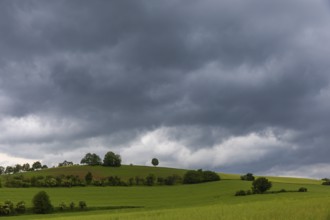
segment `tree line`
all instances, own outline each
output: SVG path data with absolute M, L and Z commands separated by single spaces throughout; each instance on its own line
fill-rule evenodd
M 46 169 L 49 167 L 46 165 L 42 165 L 40 161 L 36 161 L 30 166 L 29 162 L 21 165 L 22 164 L 17 164 L 14 166 L 5 166 L 7 167 L 0 166 L 0 175 L 5 174 L 13 174 L 21 172 L 33 171 L 42 169 Z
M 35 195 L 32 200 L 32 207 L 31 209 L 27 209 L 24 201 L 21 201 L 15 204 L 11 201 L 7 200 L 2 204 L 1 202 L 0 205 L 0 216 L 10 216 L 24 214 L 27 212 L 30 213 L 42 214 L 46 214 L 51 213 L 55 211 L 73 211 L 77 209 L 77 208 L 80 210 L 84 210 L 88 207 L 85 201 L 80 201 L 78 202 L 78 206 L 73 202 L 71 202 L 68 207 L 64 202 L 61 202 L 58 206 L 58 208 L 55 208 L 52 204 L 50 199 L 48 195 L 45 191 L 41 191 L 36 194 Z

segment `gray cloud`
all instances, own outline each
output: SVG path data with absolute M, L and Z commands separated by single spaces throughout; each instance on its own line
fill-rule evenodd
M 120 152 L 127 163 L 147 163 L 151 157 L 157 156 L 168 166 L 200 167 L 232 172 L 280 173 L 288 166 L 292 176 L 299 167 L 317 168 L 317 164 L 327 164 L 328 127 L 327 119 L 330 108 L 328 101 L 330 96 L 328 59 L 330 50 L 326 43 L 329 38 L 329 3 L 321 0 L 311 2 L 298 0 L 267 2 L 256 0 L 246 2 L 241 0 L 233 1 L 127 1 L 32 1 L 1 1 L 0 9 L 0 126 L 3 131 L 0 135 L 0 151 L 10 156 L 31 159 L 42 159 L 54 163 L 65 155 L 69 159 L 79 161 L 79 151 L 94 151 L 101 154 L 112 148 Z M 325 171 L 310 176 L 328 175 Z M 236 155 L 240 159 L 227 160 Z

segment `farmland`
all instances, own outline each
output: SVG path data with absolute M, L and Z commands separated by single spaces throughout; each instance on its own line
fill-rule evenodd
M 321 185 L 321 181 L 308 179 L 268 177 L 273 183 L 273 190 L 297 190 L 300 186 L 308 189 L 308 193 L 299 193 L 295 192 L 235 197 L 235 192 L 240 189 L 246 190 L 251 188 L 251 182 L 239 180 L 239 175 L 220 173 L 222 181 L 199 184 L 167 186 L 98 187 L 90 186 L 85 187 L 59 188 L 0 188 L 0 201 L 9 200 L 16 202 L 23 200 L 27 202 L 27 208 L 32 206 L 31 200 L 34 195 L 41 190 L 45 190 L 50 196 L 52 203 L 56 208 L 62 202 L 68 204 L 73 201 L 76 203 L 82 200 L 86 202 L 91 211 L 71 212 L 56 213 L 47 215 L 35 215 L 31 214 L 4 218 L 13 219 L 82 219 L 128 219 L 248 219 L 330 219 L 330 187 Z M 158 176 L 175 174 L 183 174 L 186 170 L 166 168 L 135 166 L 124 166 L 116 168 L 78 166 L 76 167 L 47 169 L 42 171 L 28 173 L 24 175 L 32 175 L 32 173 L 40 175 L 53 175 L 57 172 L 61 173 L 84 172 L 88 170 L 92 172 L 98 171 L 100 176 L 109 175 L 118 175 L 122 178 L 138 175 L 143 176 L 152 172 Z M 123 208 L 119 207 L 136 207 L 134 208 Z

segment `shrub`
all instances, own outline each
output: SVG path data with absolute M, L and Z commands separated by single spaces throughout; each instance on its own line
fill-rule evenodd
M 266 178 L 264 177 L 261 177 L 257 178 L 257 179 L 253 181 L 252 185 L 252 189 L 253 193 L 261 194 L 265 192 L 271 188 L 272 187 L 272 183 Z
M 220 179 L 219 175 L 212 171 L 202 171 L 203 173 L 203 182 L 215 181 L 219 181 Z
M 298 189 L 298 192 L 307 192 L 307 188 L 303 187 L 302 187 Z
M 69 205 L 71 210 L 73 210 L 75 207 L 75 203 L 73 202 L 71 202 L 70 205 Z
M 87 207 L 87 205 L 85 201 L 79 201 L 79 208 L 82 209 L 86 209 Z
M 41 191 L 35 195 L 32 202 L 33 204 L 33 211 L 38 214 L 43 214 L 50 213 L 53 211 L 53 207 L 49 198 L 48 194 L 44 191 Z
M 149 186 L 153 186 L 155 183 L 156 178 L 154 174 L 149 174 L 145 179 L 145 181 L 146 179 L 145 184 Z
M 200 183 L 203 182 L 203 173 L 200 171 L 190 170 L 192 171 L 187 171 L 184 176 L 183 179 L 183 183 L 188 184 Z
M 246 196 L 246 192 L 244 190 L 240 190 L 236 192 L 235 195 L 236 196 Z
M 26 209 L 25 202 L 23 201 L 21 201 L 16 204 L 16 209 L 15 209 L 17 213 L 25 213 Z
M 87 185 L 90 185 L 93 179 L 93 176 L 91 172 L 88 172 L 85 176 L 85 180 Z
M 250 181 L 254 181 L 255 179 L 255 178 L 252 173 L 247 173 L 246 175 L 242 175 L 240 178 L 242 179 L 240 180 Z
M 178 183 L 181 183 L 182 181 L 182 177 L 178 175 L 174 174 L 173 175 L 166 177 L 164 180 L 165 185 L 174 185 Z
M 183 178 L 183 183 L 188 184 L 200 183 L 204 182 L 215 181 L 221 180 L 220 179 L 219 175 L 212 171 L 204 171 L 200 169 L 201 170 L 193 171 L 195 170 L 187 171 L 185 174 Z
M 5 201 L 3 205 L 1 203 L 0 206 L 0 215 L 10 215 L 15 213 L 13 212 L 15 212 L 13 203 L 10 201 Z

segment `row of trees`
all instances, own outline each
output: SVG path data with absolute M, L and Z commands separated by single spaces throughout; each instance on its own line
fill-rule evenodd
M 47 165 L 42 165 L 40 161 L 36 161 L 30 166 L 29 162 L 21 165 L 22 164 L 17 164 L 14 166 L 8 166 L 6 167 L 0 166 L 0 175 L 5 174 L 11 174 L 16 173 L 29 171 L 33 171 L 42 169 L 46 169 L 48 168 Z
M 18 188 L 39 187 L 70 187 L 91 185 L 98 186 L 122 186 L 145 185 L 149 186 L 158 185 L 173 185 L 178 184 L 183 182 L 181 176 L 175 174 L 165 177 L 157 177 L 153 174 L 150 174 L 145 177 L 140 177 L 138 176 L 132 177 L 127 180 L 123 180 L 117 176 L 111 176 L 99 179 L 94 179 L 92 172 L 88 172 L 83 179 L 76 175 L 61 175 L 56 177 L 52 176 L 34 176 L 30 178 L 26 177 L 22 175 L 14 176 L 6 176 L 5 186 L 8 187 Z
M 20 188 L 37 187 L 70 187 L 91 185 L 98 186 L 123 186 L 144 185 L 148 186 L 161 185 L 189 184 L 199 183 L 212 181 L 216 181 L 220 180 L 219 175 L 212 171 L 205 171 L 201 170 L 194 171 L 196 170 L 187 171 L 183 177 L 175 174 L 170 175 L 166 177 L 158 177 L 154 174 L 150 174 L 144 177 L 137 176 L 128 178 L 127 180 L 123 180 L 117 176 L 112 176 L 101 178 L 94 179 L 93 174 L 89 172 L 82 178 L 76 175 L 60 175 L 55 177 L 50 175 L 45 177 L 43 176 L 34 176 L 30 178 L 22 175 L 6 176 L 5 186 L 8 187 Z
M 44 191 L 40 191 L 33 197 L 32 202 L 33 206 L 32 209 L 33 213 L 40 214 L 47 214 L 53 212 L 55 209 L 51 202 L 50 198 L 46 192 Z M 24 201 L 19 201 L 16 205 L 11 201 L 6 200 L 3 204 L 0 204 L 0 216 L 8 216 L 12 215 L 23 214 L 27 211 L 26 206 Z M 66 210 L 70 210 L 72 211 L 77 208 L 74 202 L 70 202 L 69 207 L 71 209 L 68 209 L 66 204 L 62 202 L 62 203 L 59 204 L 58 210 L 62 211 Z M 87 205 L 85 201 L 79 201 L 78 206 L 80 210 L 86 209 Z
M 88 153 L 81 159 L 80 163 L 83 164 L 94 166 L 102 165 L 104 166 L 115 167 L 120 167 L 121 165 L 121 156 L 111 151 L 108 151 L 104 156 L 103 162 L 101 159 L 97 154 L 93 153 Z M 28 163 L 22 164 L 17 164 L 14 166 L 8 166 L 6 167 L 0 166 L 0 175 L 5 174 L 13 174 L 21 172 L 32 171 L 49 168 L 46 166 L 48 165 L 42 165 L 40 161 L 36 161 L 31 165 Z M 70 161 L 64 160 L 63 162 L 58 164 L 58 168 L 59 167 L 71 166 L 74 165 L 72 161 Z M 153 166 L 157 166 L 159 164 L 159 160 L 157 158 L 153 158 L 151 162 Z

